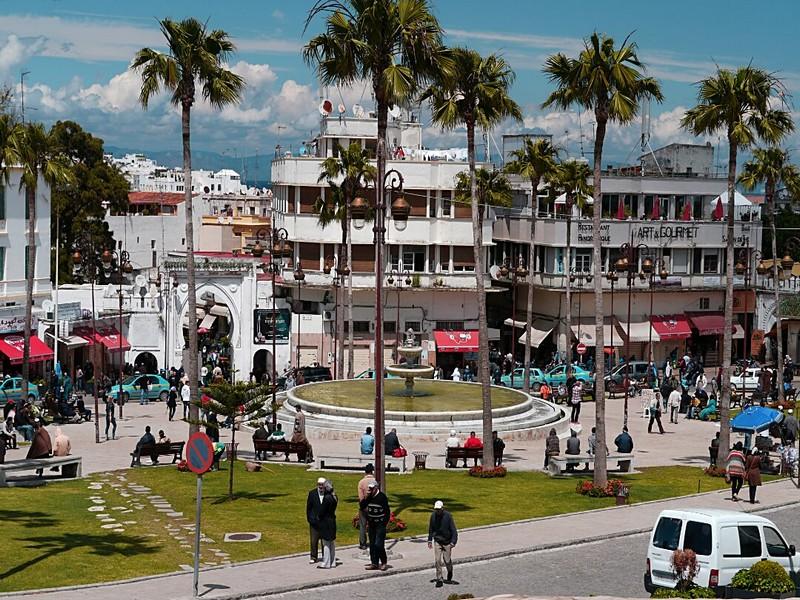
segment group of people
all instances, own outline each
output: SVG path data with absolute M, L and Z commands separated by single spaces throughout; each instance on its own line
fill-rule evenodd
M 386 571 L 389 567 L 385 545 L 388 525 L 392 515 L 388 499 L 374 475 L 374 467 L 371 463 L 364 466 L 364 476 L 357 484 L 359 536 L 359 548 L 363 551 L 368 550 L 370 562 L 365 569 Z M 309 525 L 310 539 L 310 563 L 321 569 L 331 569 L 337 566 L 335 547 L 337 529 L 336 512 L 339 502 L 332 482 L 324 477 L 319 477 L 315 488 L 309 491 L 306 506 L 306 518 Z M 435 582 L 436 588 L 452 582 L 453 568 L 451 553 L 458 540 L 458 532 L 452 515 L 446 511 L 442 500 L 436 500 L 429 522 L 427 547 L 434 550 Z M 320 560 L 320 544 L 322 549 Z
M 399 440 L 396 428 L 392 428 L 384 437 L 384 456 L 394 456 L 405 450 Z M 372 431 L 372 427 L 367 427 L 364 434 L 360 437 L 360 454 L 365 456 L 374 454 L 375 438 Z
M 484 446 L 482 441 L 477 435 L 475 431 L 471 431 L 468 438 L 462 442 L 455 429 L 451 429 L 445 444 L 446 448 L 453 448 L 482 449 Z M 503 455 L 505 447 L 505 443 L 499 436 L 497 431 L 492 431 L 492 443 L 494 458 L 494 467 L 502 466 L 503 462 Z M 447 467 L 456 467 L 458 462 L 454 459 L 447 461 Z M 467 467 L 467 459 L 464 457 L 464 466 Z M 474 458 L 474 464 L 477 465 L 477 458 Z
M 560 439 L 555 428 L 551 428 L 548 436 L 545 441 L 544 468 L 547 469 L 551 458 L 561 455 L 561 446 Z M 628 430 L 627 426 L 623 426 L 622 432 L 615 438 L 614 442 L 617 452 L 623 454 L 629 454 L 633 452 L 634 445 L 633 440 Z M 581 455 L 581 443 L 576 430 L 570 429 L 570 438 L 567 438 L 565 446 L 565 455 Z M 587 439 L 587 454 L 591 456 L 595 455 L 597 451 L 597 438 L 596 427 L 592 427 L 591 432 Z M 574 471 L 575 464 L 567 464 L 567 471 Z M 588 462 L 585 466 L 585 470 L 589 469 Z

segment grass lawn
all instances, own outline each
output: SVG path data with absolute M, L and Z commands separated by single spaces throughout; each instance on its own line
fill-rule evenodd
M 473 384 L 419 379 L 415 379 L 415 391 L 428 395 L 412 398 L 396 395 L 405 389 L 405 379 L 386 379 L 384 383 L 386 392 L 385 407 L 387 411 L 444 412 L 478 410 L 482 408 L 481 386 Z M 324 382 L 295 390 L 295 394 L 302 399 L 318 403 L 371 410 L 374 408 L 374 396 L 375 382 L 369 378 L 364 380 Z M 525 402 L 526 398 L 521 392 L 502 387 L 496 386 L 492 388 L 492 404 L 495 409 L 515 405 Z
M 0 491 L 0 520 L 3 524 L 3 560 L 0 564 L 0 592 L 111 580 L 178 570 L 180 564 L 191 564 L 191 554 L 164 528 L 168 519 L 150 507 L 114 518 L 138 521 L 121 533 L 109 533 L 88 509 L 96 492 L 86 488 L 91 482 L 106 478 L 116 482 L 116 473 L 95 475 L 84 480 L 51 484 L 41 488 L 11 488 Z M 204 476 L 203 533 L 215 541 L 204 545 L 203 562 L 215 561 L 210 548 L 223 549 L 233 562 L 307 551 L 308 533 L 304 510 L 307 492 L 314 487 L 317 475 L 296 467 L 270 464 L 268 472 L 248 473 L 239 465 L 235 479 L 236 500 L 227 500 L 228 472 L 224 469 Z M 575 494 L 576 478 L 551 478 L 542 473 L 512 472 L 504 479 L 472 479 L 463 471 L 419 471 L 405 476 L 389 475 L 389 498 L 392 510 L 409 525 L 404 535 L 427 534 L 427 523 L 434 499 L 442 499 L 461 528 L 612 506 L 613 498 L 591 498 Z M 624 477 L 631 485 L 631 503 L 696 493 L 723 488 L 725 479 L 706 477 L 700 468 L 682 467 L 642 468 L 642 473 Z M 128 482 L 150 487 L 153 494 L 163 496 L 176 510 L 193 519 L 196 476 L 166 466 L 122 471 Z M 356 513 L 356 485 L 360 474 L 330 474 L 339 496 L 337 544 L 357 544 L 357 532 L 349 522 Z M 262 541 L 253 543 L 222 543 L 223 534 L 236 531 L 262 531 Z M 131 502 L 106 485 L 102 493 L 108 509 Z M 514 498 L 526 499 L 523 503 L 508 501 Z

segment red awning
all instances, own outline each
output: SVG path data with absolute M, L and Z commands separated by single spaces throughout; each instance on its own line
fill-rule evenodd
M 437 352 L 455 352 L 459 353 L 478 352 L 478 331 L 474 330 L 468 331 L 452 331 L 436 330 L 433 332 L 437 350 Z
M 700 335 L 713 335 L 718 336 L 724 334 L 725 324 L 723 313 L 705 313 L 688 315 L 692 325 L 697 330 Z
M 0 337 L 0 352 L 6 356 L 12 364 L 20 364 L 23 362 L 24 344 L 24 337 L 19 334 L 11 334 Z M 35 363 L 53 359 L 53 350 L 37 337 L 33 334 L 30 339 L 30 354 L 29 363 Z
M 676 314 L 672 315 L 651 315 L 651 324 L 658 334 L 661 340 L 676 339 L 685 339 L 691 337 L 692 332 L 685 314 Z
M 119 333 L 116 328 L 112 327 L 94 331 L 90 328 L 81 328 L 75 329 L 73 333 L 80 336 L 89 341 L 90 345 L 97 343 L 101 344 L 110 352 L 114 352 L 127 351 L 131 349 L 131 345 L 125 337 Z

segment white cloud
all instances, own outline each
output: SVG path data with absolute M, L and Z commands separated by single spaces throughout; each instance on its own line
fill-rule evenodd
M 139 93 L 141 85 L 141 79 L 139 74 L 129 70 L 114 76 L 106 85 L 96 84 L 80 90 L 73 96 L 73 100 L 85 108 L 95 108 L 105 112 L 114 113 L 135 110 L 139 107 Z
M 4 75 L 9 73 L 13 69 L 19 65 L 23 64 L 29 57 L 37 53 L 44 46 L 44 40 L 39 37 L 29 40 L 23 40 L 14 34 L 9 34 L 5 43 L 0 49 L 0 74 Z

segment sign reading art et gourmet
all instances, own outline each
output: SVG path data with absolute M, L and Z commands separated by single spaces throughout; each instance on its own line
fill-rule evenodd
M 691 241 L 697 238 L 700 230 L 699 226 L 693 225 L 657 224 L 655 225 L 645 225 L 637 227 L 632 230 L 633 238 L 634 242 L 646 242 L 650 241 L 671 243 L 677 241 Z

